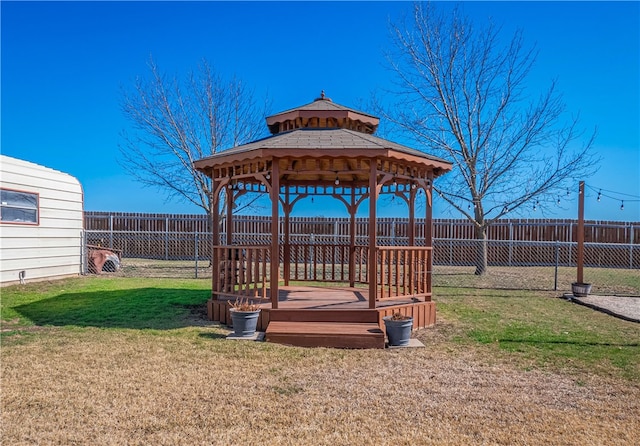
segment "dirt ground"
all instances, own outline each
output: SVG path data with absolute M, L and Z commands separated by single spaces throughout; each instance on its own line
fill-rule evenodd
M 623 296 L 589 295 L 585 297 L 576 297 L 567 293 L 566 297 L 579 304 L 587 306 L 595 310 L 604 312 L 629 321 L 640 323 L 640 297 Z

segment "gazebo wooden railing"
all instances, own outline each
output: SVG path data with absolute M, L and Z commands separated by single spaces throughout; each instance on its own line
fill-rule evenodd
M 354 246 L 353 260 L 351 266 L 349 259 L 350 245 L 320 244 L 291 244 L 284 248 L 284 270 L 285 286 L 289 280 L 303 281 L 368 283 L 367 264 L 369 246 Z M 349 276 L 351 271 L 353 275 Z
M 241 298 L 247 297 L 263 299 L 267 299 L 267 285 L 270 275 L 270 246 L 214 246 L 212 264 L 218 266 L 218 280 L 213 280 L 214 292 L 217 296 Z
M 350 261 L 349 251 L 350 247 L 346 245 L 305 245 L 289 245 L 288 261 L 283 264 L 285 286 L 291 281 L 326 282 L 349 282 L 351 286 L 369 283 L 370 277 L 366 267 L 370 247 L 356 245 Z M 376 248 L 377 268 L 376 275 L 376 300 L 399 298 L 421 298 L 428 301 L 431 297 L 431 273 L 430 268 L 432 251 L 430 247 L 385 246 Z M 213 293 L 224 298 L 243 298 L 266 299 L 270 278 L 270 246 L 226 246 L 213 246 L 214 264 L 219 264 L 217 287 Z M 284 246 L 280 255 L 284 257 Z
M 376 300 L 399 297 L 424 298 L 430 301 L 431 293 L 431 284 L 430 257 L 432 253 L 432 247 L 390 247 L 377 247 L 378 287 L 376 295 Z

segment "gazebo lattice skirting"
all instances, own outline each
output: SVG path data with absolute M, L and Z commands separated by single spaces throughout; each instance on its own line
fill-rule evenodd
M 414 329 L 435 324 L 435 305 L 432 301 L 432 255 L 431 244 L 432 184 L 434 178 L 450 170 L 451 163 L 374 136 L 378 118 L 336 104 L 323 95 L 312 103 L 266 118 L 272 136 L 218 153 L 195 163 L 196 168 L 211 177 L 212 189 L 213 266 L 212 297 L 208 304 L 209 319 L 229 323 L 229 302 L 238 299 L 251 299 L 263 304 L 258 328 L 269 332 L 271 323 L 289 322 L 299 330 L 309 330 L 313 323 L 336 323 L 344 329 L 350 324 L 380 324 L 382 316 L 399 311 L 414 317 Z M 291 240 L 289 215 L 302 199 L 316 196 L 329 196 L 344 204 L 349 215 L 348 243 L 337 244 L 319 240 Z M 246 194 L 268 194 L 271 199 L 271 238 L 260 243 L 233 232 L 233 211 L 236 200 Z M 409 215 L 407 246 L 378 246 L 376 224 L 378 197 L 390 194 L 406 202 Z M 356 240 L 356 213 L 362 203 L 369 203 L 365 242 Z M 425 224 L 419 238 L 416 234 L 415 209 L 418 200 L 425 204 Z M 323 336 L 319 333 L 309 345 L 323 345 Z M 324 282 L 322 287 L 300 287 L 310 282 Z M 220 204 L 224 200 L 227 209 L 221 214 Z M 222 219 L 226 224 L 222 242 Z M 354 340 L 353 347 L 363 346 Z

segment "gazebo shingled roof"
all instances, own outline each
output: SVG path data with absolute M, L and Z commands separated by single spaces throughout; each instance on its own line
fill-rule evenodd
M 195 165 L 198 170 L 210 174 L 213 167 L 282 157 L 313 158 L 376 158 L 405 163 L 429 169 L 434 178 L 451 170 L 452 165 L 447 161 L 420 151 L 373 135 L 379 122 L 377 117 L 337 104 L 323 94 L 311 103 L 270 116 L 265 119 L 273 135 L 222 151 L 197 161 Z M 367 178 L 357 178 L 362 181 Z M 326 175 L 322 179 L 327 180 Z
M 334 155 L 342 156 L 347 149 L 350 156 L 369 156 L 373 154 L 391 157 L 414 157 L 433 162 L 433 166 L 437 171 L 436 176 L 449 170 L 450 163 L 445 160 L 382 138 L 369 134 L 341 128 L 333 128 L 319 129 L 305 128 L 284 132 L 223 151 L 198 161 L 196 165 L 202 170 L 219 163 L 221 159 L 233 156 L 235 160 L 256 158 L 262 155 L 261 151 L 267 150 L 271 151 L 281 149 L 280 155 L 289 154 L 287 155 L 311 156 L 315 155 L 311 151 L 321 150 L 330 152 L 335 151 Z M 293 149 L 296 153 L 285 153 L 289 149 Z

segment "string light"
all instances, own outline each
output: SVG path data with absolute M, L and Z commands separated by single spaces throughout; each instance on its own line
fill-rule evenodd
M 558 197 L 557 201 L 557 205 L 560 205 L 561 203 L 560 197 Z
M 631 202 L 640 202 L 640 196 L 618 192 L 613 191 L 594 187 L 586 186 L 593 191 L 597 191 L 596 201 L 601 202 L 602 198 L 608 198 L 613 200 L 620 201 L 620 211 L 624 211 L 624 201 Z M 621 196 L 629 198 L 621 199 Z
M 336 174 L 336 178 L 334 182 L 334 183 L 336 186 L 340 184 L 340 181 L 337 175 Z
M 539 205 L 539 201 L 536 201 L 533 207 L 533 210 L 534 212 L 538 210 L 537 209 Z
M 268 171 L 265 177 L 268 181 L 271 177 L 269 172 Z
M 393 178 L 393 185 L 394 187 L 397 186 L 397 181 L 395 175 Z
M 503 210 L 503 213 L 507 213 L 509 210 L 507 206 L 505 206 Z
M 417 186 L 415 182 L 413 184 L 412 182 L 411 189 L 414 189 L 415 190 Z

